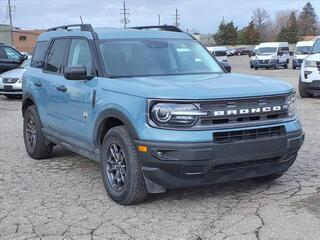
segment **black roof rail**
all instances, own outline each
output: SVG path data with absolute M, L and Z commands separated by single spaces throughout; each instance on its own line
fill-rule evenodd
M 148 29 L 157 29 L 165 31 L 180 32 L 184 32 L 181 29 L 173 25 L 155 25 L 153 26 L 143 26 L 131 27 L 131 29 L 137 29 L 141 30 Z
M 71 30 L 69 29 L 79 27 L 80 29 L 80 31 L 86 31 L 91 32 L 92 36 L 93 34 L 94 39 L 98 39 L 98 37 L 91 24 L 72 24 L 70 25 L 64 25 L 51 28 L 47 29 L 48 33 L 49 31 L 66 30 Z

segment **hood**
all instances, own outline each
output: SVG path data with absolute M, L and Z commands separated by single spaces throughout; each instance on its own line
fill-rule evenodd
M 296 52 L 295 57 L 297 59 L 304 59 L 309 55 L 307 54 L 297 54 Z
M 319 61 L 320 55 L 320 53 L 315 53 L 317 54 L 312 54 L 308 55 L 305 59 L 311 61 Z
M 276 56 L 276 54 L 269 54 L 267 55 L 257 55 L 257 59 L 260 60 L 265 60 L 276 59 L 278 58 L 272 58 L 272 56 Z
M 282 81 L 253 76 L 247 76 L 236 74 L 230 74 L 225 73 L 221 74 L 199 75 L 162 76 L 150 77 L 125 78 L 109 79 L 105 81 L 101 81 L 103 85 L 102 88 L 106 90 L 124 93 L 147 98 L 158 98 L 181 99 L 213 99 L 230 98 L 271 95 L 287 93 L 292 91 L 292 86 Z
M 16 69 L 12 69 L 14 70 L 7 71 L 1 74 L 0 75 L 1 78 L 21 78 L 23 74 L 26 70 L 25 68 L 18 68 Z

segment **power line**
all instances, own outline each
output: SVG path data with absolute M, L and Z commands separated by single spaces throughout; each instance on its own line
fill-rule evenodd
M 129 22 L 130 22 L 128 17 L 129 13 L 129 10 L 130 9 L 126 8 L 126 4 L 124 0 L 123 5 L 123 9 L 119 9 L 121 10 L 121 13 L 120 13 L 122 16 L 121 23 L 123 24 L 124 28 L 127 28 L 127 24 L 129 24 Z

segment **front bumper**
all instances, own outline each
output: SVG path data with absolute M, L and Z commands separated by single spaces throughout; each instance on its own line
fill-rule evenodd
M 23 91 L 22 90 L 22 85 L 21 83 L 7 84 L 0 83 L 0 95 L 22 95 Z
M 255 60 L 254 65 L 256 67 L 263 68 L 276 67 L 277 65 L 277 60 Z
M 300 129 L 299 131 L 287 133 L 281 136 L 265 138 L 265 139 L 248 140 L 224 144 L 211 142 L 199 143 L 167 143 L 144 141 L 136 141 L 136 145 L 144 145 L 148 147 L 148 153 L 139 152 L 139 158 L 142 164 L 143 171 L 149 193 L 163 192 L 166 188 L 170 189 L 209 185 L 214 183 L 246 179 L 278 173 L 286 172 L 295 160 L 298 152 L 304 140 L 304 133 Z

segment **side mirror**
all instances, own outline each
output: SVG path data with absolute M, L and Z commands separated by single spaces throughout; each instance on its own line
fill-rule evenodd
M 75 66 L 70 66 L 66 68 L 64 73 L 64 77 L 69 80 L 89 80 L 93 78 L 92 76 L 87 76 L 87 72 L 85 66 L 81 65 L 73 65 Z
M 225 69 L 226 72 L 230 73 L 231 71 L 231 65 L 227 63 L 221 62 L 221 66 Z

